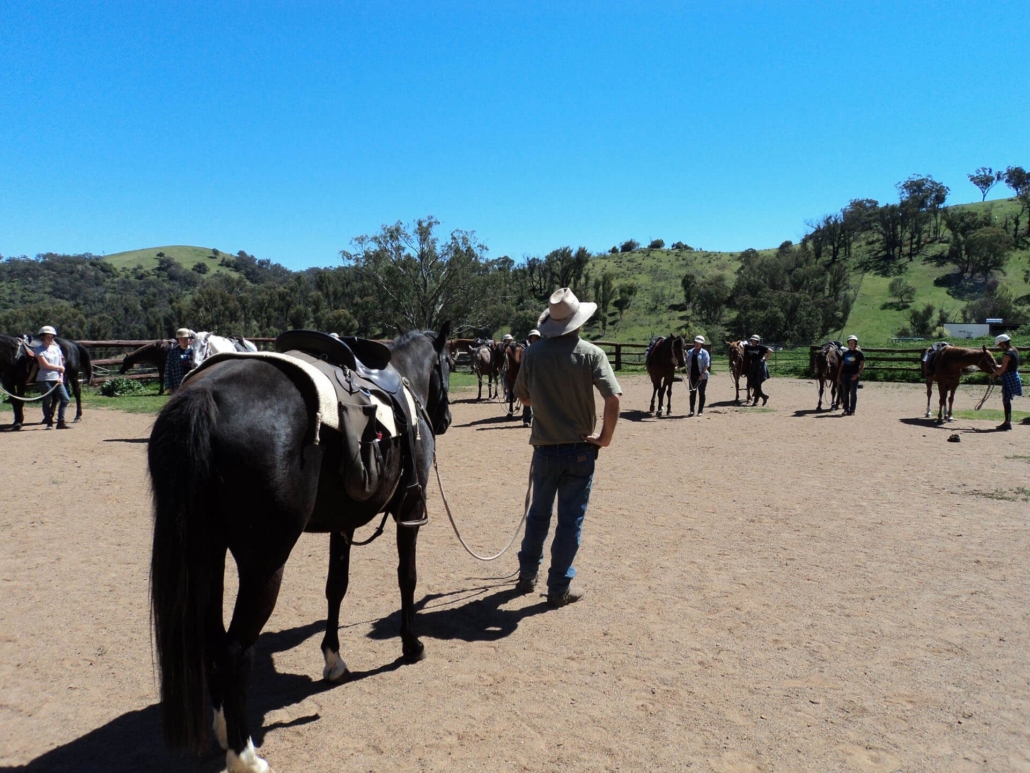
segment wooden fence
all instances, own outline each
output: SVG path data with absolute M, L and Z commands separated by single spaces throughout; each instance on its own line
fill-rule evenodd
M 921 372 L 921 359 L 926 347 L 921 348 L 863 348 L 862 351 L 865 356 L 865 370 L 916 372 Z M 813 376 L 817 375 L 816 362 L 816 355 L 821 349 L 822 345 L 811 345 L 809 349 L 809 371 Z

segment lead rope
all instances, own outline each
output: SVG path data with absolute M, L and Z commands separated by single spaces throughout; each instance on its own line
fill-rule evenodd
M 0 392 L 15 400 L 18 400 L 22 402 L 33 402 L 41 400 L 53 393 L 62 382 L 58 381 L 50 390 L 43 394 L 33 398 L 26 398 L 12 394 L 1 386 L 0 387 Z
M 459 541 L 466 551 L 475 558 L 482 561 L 493 561 L 504 555 L 513 544 L 522 526 L 526 520 L 531 503 L 532 485 L 533 463 L 531 463 L 523 514 L 508 544 L 499 552 L 492 556 L 482 556 L 473 551 L 463 539 L 452 515 L 443 487 L 441 476 L 439 472 L 437 461 L 434 453 L 433 464 L 446 514 Z
M 979 411 L 983 406 L 986 402 L 992 393 L 995 385 L 995 379 L 992 377 L 990 380 L 983 396 L 975 407 L 975 410 Z

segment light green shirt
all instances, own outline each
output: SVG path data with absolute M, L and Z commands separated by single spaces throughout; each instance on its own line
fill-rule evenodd
M 520 399 L 529 399 L 533 410 L 533 423 L 529 444 L 536 446 L 582 442 L 582 437 L 593 433 L 596 422 L 594 386 L 604 398 L 623 393 L 604 352 L 598 347 L 573 333 L 558 337 L 541 339 L 527 349 L 514 387 L 515 395 Z

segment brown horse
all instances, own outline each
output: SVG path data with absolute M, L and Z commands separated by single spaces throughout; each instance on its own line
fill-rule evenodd
M 146 363 L 156 366 L 159 376 L 159 395 L 164 393 L 164 375 L 168 354 L 171 349 L 177 342 L 173 339 L 160 340 L 149 343 L 125 355 L 119 370 L 119 374 L 124 374 L 135 365 Z
M 949 346 L 940 350 L 934 360 L 932 379 L 937 383 L 939 398 L 938 424 L 953 420 L 952 413 L 954 399 L 962 374 L 977 369 L 992 375 L 998 366 L 996 361 L 985 345 L 978 349 Z M 928 380 L 928 395 L 930 389 Z
M 815 356 L 815 360 L 818 390 L 818 398 L 817 411 L 821 411 L 825 385 L 829 382 L 830 392 L 830 411 L 836 410 L 839 405 L 840 396 L 838 382 L 840 371 L 842 365 L 841 346 L 840 342 L 831 341 L 824 344 L 820 350 Z
M 482 386 L 485 377 L 488 388 L 488 399 L 492 399 L 499 394 L 499 382 L 505 366 L 504 344 L 479 338 L 472 347 L 472 370 L 477 375 L 478 388 L 477 401 L 481 400 Z
M 505 391 L 505 400 L 507 404 L 507 414 L 509 418 L 514 417 L 516 399 L 513 390 L 521 365 L 521 361 L 526 347 L 523 343 L 512 341 L 506 345 L 504 350 L 505 364 L 503 371 L 503 380 Z
M 657 338 L 646 354 L 646 368 L 652 382 L 653 390 L 649 411 L 655 414 L 655 404 L 657 399 L 658 410 L 656 414 L 660 419 L 663 397 L 666 403 L 666 416 L 670 415 L 672 389 L 676 367 L 686 368 L 685 356 L 686 346 L 682 336 L 671 334 L 667 337 Z
M 736 392 L 735 403 L 740 404 L 740 388 L 739 383 L 742 377 L 745 379 L 745 402 L 750 402 L 752 398 L 752 390 L 747 384 L 747 376 L 750 363 L 750 356 L 744 343 L 740 341 L 726 341 L 731 376 L 734 382 Z

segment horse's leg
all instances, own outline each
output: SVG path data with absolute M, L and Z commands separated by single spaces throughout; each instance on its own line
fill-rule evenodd
M 671 401 L 673 388 L 673 381 L 671 376 L 666 383 L 666 416 L 671 415 Z
M 210 600 L 206 611 L 205 628 L 208 680 L 208 688 L 214 715 L 213 728 L 217 741 L 223 750 L 228 750 L 224 706 L 224 693 L 219 670 L 218 654 L 224 652 L 226 635 L 223 616 L 225 547 L 222 551 L 212 558 Z
M 330 560 L 325 592 L 328 605 L 326 629 L 321 648 L 325 662 L 323 678 L 329 682 L 338 683 L 345 681 L 350 672 L 340 654 L 340 647 L 338 635 L 340 606 L 347 590 L 349 581 L 350 538 L 353 534 L 352 530 L 349 534 L 332 533 L 330 537 Z
M 224 646 L 218 655 L 217 668 L 221 683 L 227 746 L 227 773 L 269 773 L 270 767 L 257 753 L 250 734 L 247 716 L 247 682 L 253 661 L 254 647 L 259 634 L 273 611 L 281 583 L 283 567 L 270 571 L 264 568 L 246 569 L 240 566 L 240 583 L 231 623 L 224 640 Z
M 929 418 L 931 415 L 931 409 L 930 407 L 932 395 L 932 381 L 927 379 L 926 384 L 927 402 L 926 409 L 925 418 Z
M 81 386 L 79 378 L 77 376 L 71 380 L 76 404 L 76 413 L 73 422 L 77 422 L 81 421 L 82 415 L 81 390 Z
M 164 378 L 165 372 L 165 368 L 163 363 L 158 364 L 159 380 L 159 395 L 163 395 L 165 392 L 165 382 Z
M 955 397 L 957 390 L 957 385 L 949 390 L 949 395 L 946 420 L 949 422 L 953 421 L 953 405 Z
M 416 550 L 419 527 L 398 526 L 397 531 L 398 565 L 398 578 L 401 597 L 401 619 L 400 634 L 402 641 L 402 652 L 406 661 L 415 662 L 425 658 L 425 648 L 414 632 L 415 609 L 414 604 L 414 594 L 417 582 Z M 411 513 L 402 514 L 402 520 L 416 520 L 421 518 L 424 511 L 421 500 L 417 500 L 416 506 L 411 508 Z
M 650 403 L 649 408 L 649 413 L 653 414 L 655 411 L 655 403 L 658 392 L 659 384 L 652 380 L 653 389 Z
M 818 395 L 817 412 L 822 411 L 822 403 L 824 391 L 824 382 L 822 377 L 820 376 L 817 380 Z
M 944 415 L 947 398 L 947 388 L 940 382 L 938 382 L 939 408 L 937 419 L 938 424 L 944 424 Z
M 481 402 L 482 384 L 482 375 L 477 369 L 476 373 L 478 386 L 478 391 L 476 400 Z

